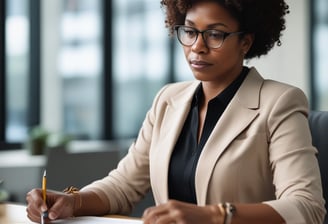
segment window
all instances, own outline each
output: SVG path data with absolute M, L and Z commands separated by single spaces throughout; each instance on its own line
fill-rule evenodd
M 313 81 L 312 90 L 314 102 L 314 108 L 318 110 L 328 110 L 328 54 L 328 0 L 316 0 L 312 2 L 313 6 L 312 16 L 313 22 L 312 43 L 313 53 L 312 58 L 312 63 Z
M 59 29 L 58 69 L 61 85 L 61 105 L 63 119 L 61 120 L 63 130 L 80 139 L 99 139 L 101 134 L 101 106 L 102 92 L 101 79 L 103 70 L 102 63 L 102 10 L 101 12 L 102 5 L 100 0 L 62 0 L 62 11 L 60 12 Z
M 6 5 L 5 11 L 6 15 L 3 46 L 0 50 L 5 59 L 0 67 L 3 71 L 3 77 L 6 93 L 0 92 L 0 96 L 6 96 L 5 105 L 1 105 L 0 116 L 2 120 L 6 121 L 6 126 L 1 128 L 1 141 L 25 143 L 30 128 L 34 125 L 40 125 L 52 132 L 61 132 L 71 134 L 75 139 L 92 140 L 101 140 L 130 138 L 136 136 L 155 95 L 165 83 L 183 79 L 175 76 L 175 72 L 182 70 L 177 66 L 181 61 L 174 62 L 175 46 L 181 48 L 174 39 L 170 39 L 164 23 L 164 14 L 158 2 L 151 0 L 116 0 L 112 1 L 102 0 L 7 0 L 2 5 Z M 183 66 L 188 65 L 183 60 Z M 7 149 L 1 145 L 0 149 Z
M 29 81 L 30 61 L 30 50 L 29 46 L 30 36 L 29 1 L 23 0 L 11 0 L 6 2 L 5 33 L 5 56 L 6 60 L 5 69 L 6 78 L 5 81 L 6 88 L 5 97 L 6 95 L 5 103 L 6 122 L 5 133 L 5 139 L 10 143 L 17 142 L 21 142 L 26 138 L 28 121 L 29 86 L 28 85 Z
M 136 135 L 156 93 L 163 85 L 167 80 L 169 69 L 170 44 L 168 34 L 164 22 L 163 14 L 158 1 L 148 0 L 136 0 L 132 1 L 126 0 L 115 0 L 113 7 L 113 90 L 113 130 L 115 137 L 130 137 Z
M 170 49 L 168 48 L 169 40 L 163 17 L 158 16 L 162 14 L 159 2 L 148 0 L 119 0 L 113 1 L 111 11 L 105 12 L 111 16 L 110 25 L 106 27 L 103 23 L 104 17 L 102 9 L 108 4 L 103 1 L 87 0 L 63 0 L 59 2 L 47 1 L 42 4 L 49 5 L 43 9 L 49 11 L 45 14 L 54 13 L 54 8 L 60 8 L 58 15 L 61 21 L 46 20 L 43 30 L 47 27 L 57 27 L 58 33 L 51 30 L 43 35 L 44 43 L 44 56 L 56 60 L 57 64 L 46 64 L 43 74 L 46 81 L 43 85 L 45 99 L 43 105 L 43 123 L 55 130 L 63 130 L 79 139 L 113 139 L 131 137 L 135 137 L 157 91 L 167 81 Z M 111 47 L 107 49 L 104 43 L 109 40 L 103 39 L 110 32 Z M 104 134 L 103 123 L 111 124 L 110 133 Z M 105 67 L 111 63 L 110 71 L 105 71 Z M 103 86 L 103 80 L 111 80 Z M 103 55 L 109 55 L 106 59 Z M 109 79 L 102 76 L 110 76 Z

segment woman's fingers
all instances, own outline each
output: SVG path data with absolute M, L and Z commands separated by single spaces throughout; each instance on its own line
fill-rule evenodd
M 49 194 L 48 198 L 52 201 L 52 204 L 48 211 L 48 215 L 51 220 L 57 219 L 60 218 L 65 218 L 73 216 L 74 206 L 74 198 L 70 195 L 59 193 L 55 194 Z
M 74 203 L 74 199 L 68 195 L 61 192 L 53 191 L 47 191 L 47 200 L 45 203 L 43 200 L 42 193 L 41 189 L 34 189 L 27 193 L 26 199 L 27 203 L 27 210 L 26 208 L 28 218 L 35 222 L 39 222 L 43 212 L 48 211 L 48 219 L 54 220 L 60 218 L 65 218 L 69 217 L 73 215 Z
M 45 202 L 43 201 L 41 191 L 40 189 L 34 189 L 27 193 L 26 198 L 27 203 L 27 207 L 26 209 L 28 218 L 35 222 L 40 222 L 40 219 L 42 212 L 47 210 L 47 206 Z

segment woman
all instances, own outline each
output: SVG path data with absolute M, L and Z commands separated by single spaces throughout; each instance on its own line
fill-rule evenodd
M 53 192 L 47 192 L 47 203 L 43 203 L 40 189 L 35 189 L 27 194 L 28 216 L 32 221 L 39 221 L 41 212 L 48 210 L 50 219 L 55 219 L 81 215 L 127 214 L 151 187 L 156 201 L 156 206 L 146 209 L 142 218 L 145 224 L 188 223 L 231 224 L 246 223 L 258 224 L 297 223 L 318 224 L 322 223 L 325 212 L 318 166 L 315 155 L 317 151 L 312 145 L 307 119 L 308 111 L 307 99 L 300 89 L 284 84 L 263 79 L 255 68 L 248 68 L 243 65 L 244 60 L 267 54 L 276 43 L 280 44 L 281 33 L 285 28 L 284 17 L 289 8 L 283 0 L 178 0 L 162 0 L 161 4 L 167 15 L 166 23 L 171 33 L 176 32 L 196 81 L 177 83 L 165 86 L 157 95 L 146 117 L 137 139 L 131 146 L 127 155 L 108 176 L 85 187 L 79 192 L 72 194 Z

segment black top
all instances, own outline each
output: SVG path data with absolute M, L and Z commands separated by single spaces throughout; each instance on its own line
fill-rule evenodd
M 197 135 L 199 120 L 199 107 L 204 99 L 203 93 L 202 84 L 199 85 L 195 92 L 189 113 L 185 122 L 184 126 L 178 139 L 173 152 L 171 156 L 171 160 L 169 166 L 168 180 L 169 198 L 177 200 L 196 204 L 197 200 L 195 190 L 195 172 L 197 163 L 203 147 L 217 122 L 244 80 L 249 70 L 247 67 L 244 67 L 241 73 L 227 88 L 214 98 L 209 101 L 203 129 L 199 143 L 197 143 Z

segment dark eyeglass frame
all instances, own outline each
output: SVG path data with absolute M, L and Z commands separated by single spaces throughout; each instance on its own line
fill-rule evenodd
M 244 33 L 243 31 L 231 32 L 225 32 L 220 30 L 214 29 L 208 29 L 201 31 L 193 27 L 184 25 L 177 25 L 173 28 L 176 30 L 177 38 L 182 45 L 185 46 L 189 47 L 191 46 L 197 41 L 199 34 L 201 34 L 204 42 L 207 47 L 210 48 L 216 49 L 220 48 L 223 44 L 226 38 L 232 35 L 240 35 Z M 219 46 L 209 46 L 207 42 L 207 37 L 208 36 L 204 35 L 210 31 L 214 31 L 217 33 L 221 33 L 222 35 L 222 40 L 220 44 L 217 45 Z M 196 33 L 195 38 L 195 40 L 190 44 L 183 43 L 183 42 L 180 38 L 180 33 L 182 28 L 190 29 Z

